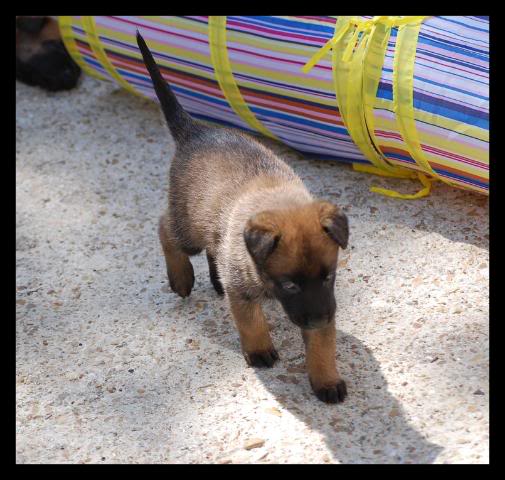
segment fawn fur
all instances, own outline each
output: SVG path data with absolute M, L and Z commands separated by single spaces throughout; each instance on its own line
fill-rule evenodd
M 339 248 L 346 248 L 349 234 L 347 217 L 337 206 L 325 201 L 314 199 L 301 180 L 285 162 L 251 136 L 234 129 L 208 126 L 190 117 L 178 102 L 170 87 L 164 80 L 143 38 L 137 31 L 137 41 L 176 146 L 176 152 L 170 166 L 168 208 L 160 218 L 159 233 L 171 289 L 183 298 L 189 295 L 195 281 L 190 256 L 206 251 L 212 285 L 219 294 L 225 294 L 239 334 L 243 353 L 249 365 L 271 367 L 279 357 L 273 345 L 262 306 L 262 300 L 273 298 L 279 301 L 292 322 L 301 328 L 306 350 L 306 364 L 310 382 L 318 398 L 326 402 L 335 403 L 342 401 L 346 395 L 346 384 L 339 374 L 336 363 L 336 345 L 334 284 Z

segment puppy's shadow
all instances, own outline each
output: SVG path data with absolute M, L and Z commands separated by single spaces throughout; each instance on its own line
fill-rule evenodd
M 388 385 L 380 364 L 371 351 L 359 338 L 338 329 L 337 338 L 337 359 L 340 372 L 347 383 L 348 395 L 344 402 L 339 404 L 326 404 L 317 399 L 310 387 L 305 367 L 305 355 L 299 330 L 284 316 L 279 307 L 271 305 L 266 310 L 272 330 L 272 338 L 281 358 L 272 369 L 254 369 L 257 377 L 282 406 L 286 410 L 305 423 L 309 428 L 322 434 L 334 460 L 343 463 L 433 463 L 443 448 L 430 442 L 410 424 L 400 402 L 388 390 Z M 241 354 L 238 333 L 233 328 L 233 321 L 228 313 L 223 317 L 221 312 L 222 324 L 216 328 L 229 332 L 221 336 L 218 331 L 210 332 L 203 321 L 198 332 L 220 346 Z M 208 306 L 215 304 L 207 314 L 218 313 L 219 303 L 222 307 L 226 300 L 219 301 L 211 293 Z M 244 359 L 244 369 L 249 368 Z

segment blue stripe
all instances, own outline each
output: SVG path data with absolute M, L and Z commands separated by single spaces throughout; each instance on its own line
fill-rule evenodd
M 105 44 L 114 44 L 122 47 L 132 52 L 138 52 L 138 48 L 133 47 L 131 44 L 128 44 L 111 38 L 105 37 L 100 36 L 100 40 Z M 117 52 L 112 52 L 115 53 Z
M 429 127 L 435 127 L 442 130 L 449 132 L 449 134 L 453 134 L 455 133 L 452 129 L 440 126 L 441 125 L 434 124 L 420 120 L 421 119 L 416 119 L 416 122 L 421 123 L 428 126 Z M 490 143 L 481 139 L 462 132 L 457 132 L 457 135 L 469 138 L 485 144 L 486 144 Z M 385 111 L 390 113 L 394 115 L 395 112 L 393 110 L 382 107 L 383 108 L 376 108 L 375 111 Z
M 274 36 L 268 35 L 264 33 L 254 32 L 253 34 L 255 37 L 262 38 L 276 42 L 281 42 L 286 44 L 302 46 L 306 47 L 309 46 L 318 46 L 317 43 L 319 42 L 314 42 L 314 45 L 310 44 L 308 40 L 304 39 L 297 39 L 289 38 L 291 39 L 284 38 L 280 39 Z M 243 27 L 234 27 L 227 25 L 227 31 L 236 32 L 243 35 L 246 34 L 250 33 L 245 31 Z M 328 38 L 321 38 L 321 43 Z
M 296 140 L 292 138 L 287 138 L 286 141 L 287 142 L 298 145 L 302 147 L 308 147 L 310 148 L 319 147 L 321 146 L 317 143 L 307 143 L 300 140 Z M 334 148 L 339 148 L 336 146 L 334 146 Z M 332 137 L 327 137 L 330 138 Z
M 414 79 L 420 81 L 440 87 L 442 87 L 448 90 L 453 91 L 460 93 L 465 94 L 474 98 L 477 98 L 482 100 L 489 101 L 489 96 L 483 96 L 479 95 L 472 91 L 464 90 L 457 88 L 452 86 L 447 83 L 440 83 L 414 74 Z M 444 96 L 445 98 L 450 99 L 452 98 Z M 472 105 L 471 103 L 467 105 Z M 429 92 L 432 93 L 434 92 Z M 460 101 L 462 100 L 457 100 Z
M 120 74 L 126 77 L 133 78 L 131 79 L 136 79 L 146 81 L 146 76 L 144 75 L 135 73 L 130 71 L 125 70 L 121 69 L 123 68 L 115 67 L 116 71 Z M 148 81 L 150 83 L 151 83 L 149 79 Z
M 250 80 L 251 81 L 256 82 L 260 81 L 265 83 L 267 85 L 279 87 L 284 89 L 288 89 L 293 90 L 299 92 L 303 92 L 311 94 L 318 94 L 323 96 L 327 98 L 334 98 L 334 93 L 328 93 L 320 90 L 316 90 L 308 88 L 304 88 L 297 86 L 265 79 L 252 76 L 241 73 L 233 73 L 234 77 L 238 79 Z
M 212 96 L 206 95 L 189 90 L 185 87 L 180 87 L 176 85 L 172 85 L 172 88 L 175 93 L 179 92 L 187 95 L 193 97 L 224 107 L 231 110 L 229 105 L 227 101 L 223 100 L 217 98 Z
M 434 38 L 420 32 L 419 36 L 418 45 L 424 44 L 433 46 L 444 50 L 450 52 L 458 53 L 466 57 L 475 58 L 483 61 L 487 61 L 489 57 L 489 50 L 480 50 L 467 46 L 466 48 L 458 47 L 456 43 L 444 39 L 444 41 L 442 42 L 438 40 L 431 40 Z
M 213 123 L 216 123 L 225 126 L 237 128 L 238 124 L 214 117 L 212 117 L 198 113 L 191 112 L 191 115 L 196 118 Z M 240 125 L 240 130 L 244 130 L 253 135 L 258 135 L 258 132 L 251 129 Z
M 485 73 L 489 73 L 489 67 L 482 67 L 472 63 L 458 60 L 449 56 L 441 55 L 436 53 L 432 51 L 426 51 L 418 47 L 417 52 L 423 53 L 429 57 L 433 58 L 454 64 L 466 67 L 481 72 Z
M 255 25 L 262 26 L 273 26 L 279 30 L 294 33 L 301 33 L 306 32 L 312 34 L 315 32 L 327 33 L 328 34 L 333 34 L 334 30 L 334 26 L 330 26 L 308 23 L 298 20 L 290 20 L 278 18 L 270 16 L 247 16 L 247 22 L 250 22 Z M 243 16 L 240 21 L 244 22 Z M 241 18 L 239 17 L 229 17 L 232 18 Z
M 416 163 L 410 156 L 406 156 L 401 154 L 396 153 L 384 152 L 384 155 L 388 158 L 393 158 L 405 161 L 412 164 L 416 164 Z
M 109 73 L 105 70 L 101 64 L 95 60 L 87 56 L 83 56 L 83 58 L 85 61 L 87 63 L 95 67 L 102 73 L 107 77 L 112 80 L 112 78 Z
M 460 32 L 448 31 L 448 29 L 433 25 L 433 24 L 428 21 L 429 22 L 425 22 L 425 24 L 427 23 L 429 27 L 438 32 L 440 32 L 445 35 L 449 33 L 453 35 L 457 35 L 470 41 L 480 43 L 486 45 L 490 44 L 489 43 L 489 35 L 488 37 L 488 41 L 482 40 L 481 38 L 477 38 L 466 35 L 467 36 L 464 35 Z M 480 33 L 475 35 L 482 37 Z M 425 33 L 424 31 L 423 34 Z
M 451 172 L 446 171 L 446 170 L 434 168 L 432 167 L 435 172 L 441 175 L 448 177 L 478 186 L 482 188 L 487 189 L 489 188 L 489 184 L 481 181 Z
M 488 114 L 482 113 L 485 119 L 476 115 L 480 112 L 475 112 L 475 110 L 471 110 L 474 114 L 470 113 L 469 109 L 463 107 L 461 112 L 444 106 L 443 106 L 440 101 L 427 102 L 420 99 L 416 96 L 416 92 L 414 92 L 414 108 L 458 121 L 462 123 L 476 126 L 488 130 L 489 128 L 489 123 Z
M 202 100 L 218 105 L 221 107 L 225 107 L 228 111 L 232 111 L 227 101 L 219 99 L 213 96 L 209 96 L 184 87 L 172 84 L 171 86 L 172 90 L 176 93 L 183 94 L 189 97 L 193 97 Z M 152 83 L 146 76 L 142 76 L 123 71 L 123 75 L 131 80 L 131 83 L 137 85 L 141 86 L 144 88 L 150 88 L 152 92 L 154 91 L 152 87 Z M 142 82 L 134 81 L 138 79 L 142 80 Z
M 348 136 L 347 130 L 344 128 L 317 122 L 315 121 L 300 117 L 295 117 L 282 113 L 269 110 L 260 107 L 254 106 L 250 106 L 251 111 L 257 115 L 261 115 L 268 119 L 269 118 L 277 118 L 286 120 L 303 125 L 325 130 L 331 132 L 345 134 L 343 135 Z
M 388 100 L 393 101 L 393 95 L 392 84 L 385 83 L 381 82 L 377 91 L 377 97 L 379 98 Z
M 445 21 L 466 27 L 470 29 L 488 33 L 489 32 L 489 28 L 483 29 L 470 25 L 466 24 L 462 22 L 459 22 L 455 20 L 452 20 L 450 19 L 455 17 L 445 16 L 441 16 L 440 18 L 444 19 Z
M 470 73 L 467 76 L 456 73 L 452 71 L 450 73 L 446 70 L 442 70 L 442 69 L 437 67 L 433 64 L 427 65 L 420 62 L 422 61 L 417 57 L 415 67 L 424 67 L 437 72 L 440 72 L 445 75 L 449 75 L 453 77 L 461 78 L 468 81 Z M 471 81 L 477 83 L 488 86 L 489 82 L 485 80 L 480 80 L 474 77 L 475 78 L 471 78 Z M 393 69 L 384 68 L 383 70 L 388 72 L 393 73 Z
M 345 158 L 341 156 L 325 154 L 316 153 L 308 152 L 304 152 L 304 156 L 310 159 L 316 160 L 320 160 L 335 161 L 342 162 L 350 164 L 355 163 L 370 165 L 370 162 L 366 160 Z

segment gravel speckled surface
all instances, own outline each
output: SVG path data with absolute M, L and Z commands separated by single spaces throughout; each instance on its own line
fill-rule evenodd
M 197 284 L 185 301 L 168 291 L 163 257 L 157 236 L 157 220 L 166 202 L 167 173 L 173 145 L 156 105 L 87 77 L 75 91 L 51 94 L 18 83 L 16 124 L 17 360 L 17 463 L 238 463 L 488 463 L 488 198 L 435 183 L 431 197 L 416 201 L 399 201 L 368 192 L 373 184 L 413 192 L 420 186 L 408 181 L 381 178 L 355 172 L 346 165 L 307 159 L 285 147 L 269 144 L 287 160 L 315 194 L 343 206 L 350 219 L 350 246 L 341 256 L 336 289 L 338 308 L 338 358 L 350 395 L 342 405 L 325 405 L 315 398 L 307 381 L 301 337 L 275 304 L 268 312 L 273 338 L 282 359 L 272 370 L 255 370 L 246 366 L 226 303 L 211 288 L 204 254 L 193 258 Z

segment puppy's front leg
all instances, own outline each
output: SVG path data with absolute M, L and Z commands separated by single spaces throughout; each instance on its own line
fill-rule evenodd
M 233 316 L 239 332 L 241 343 L 243 353 L 248 364 L 252 366 L 263 367 L 272 367 L 279 357 L 274 347 L 270 336 L 267 322 L 264 315 L 260 304 L 256 302 L 244 301 L 244 300 L 233 296 L 229 296 L 230 305 Z
M 310 382 L 313 390 L 318 398 L 323 401 L 329 403 L 338 403 L 344 400 L 347 393 L 345 381 L 341 378 L 336 365 L 336 332 L 335 321 L 332 321 L 329 325 L 321 329 L 307 330 L 302 330 L 303 339 L 305 344 L 306 354 L 306 363 Z

